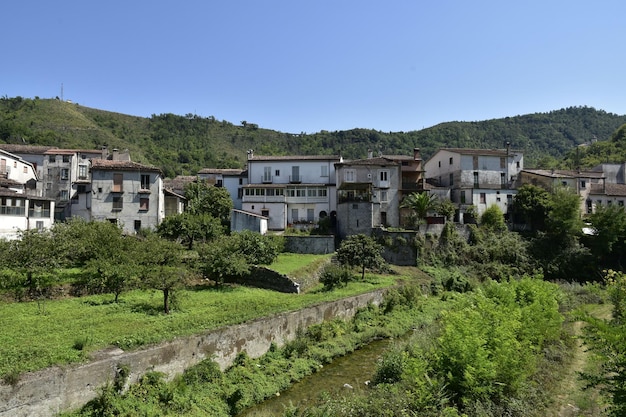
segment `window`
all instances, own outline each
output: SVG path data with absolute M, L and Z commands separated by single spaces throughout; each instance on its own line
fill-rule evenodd
M 347 170 L 346 170 L 344 174 L 344 181 L 347 182 L 354 182 L 355 180 L 355 171 L 351 169 Z
M 317 195 L 317 189 L 308 189 L 308 197 L 316 197 Z
M 328 177 L 329 175 L 328 170 L 328 166 L 324 165 L 322 165 L 321 168 L 321 176 L 324 177 Z
M 388 200 L 388 192 L 386 191 L 381 190 L 380 195 L 380 201 L 383 202 L 387 202 Z
M 582 189 L 586 188 L 586 182 L 585 180 L 581 180 L 580 182 L 580 186 Z
M 264 167 L 264 173 L 262 178 L 262 182 L 267 183 L 272 181 L 271 167 Z
M 13 167 L 16 168 L 17 168 L 17 161 L 14 161 Z
M 52 188 L 52 183 L 46 183 L 46 191 L 50 191 Z
M 139 232 L 141 228 L 141 220 L 135 220 L 134 223 L 134 230 L 135 232 Z
M 113 176 L 113 187 L 112 191 L 115 192 L 123 192 L 123 174 L 121 173 L 114 173 Z
M 23 168 L 23 173 L 26 174 L 28 173 L 28 168 L 29 167 L 25 166 Z
M 24 215 L 25 213 L 24 200 L 20 199 L 13 198 L 7 197 L 3 197 L 0 201 L 0 214 L 5 215 Z
M 463 189 L 460 193 L 460 200 L 461 204 L 465 204 L 466 202 L 466 195 L 464 190 Z
M 452 165 L 453 163 L 453 157 L 450 157 L 449 160 L 449 164 Z
M 473 156 L 473 160 L 472 158 L 473 164 L 473 168 L 474 170 L 478 170 L 479 165 L 478 160 L 478 156 Z
M 239 178 L 238 183 L 239 185 L 243 185 L 243 179 L 241 178 Z
M 562 186 L 567 187 L 568 183 L 567 185 L 567 181 L 562 181 Z
M 591 214 L 592 212 L 592 202 L 589 198 L 587 201 L 586 199 L 586 209 L 588 214 Z
M 438 167 L 441 167 L 441 161 L 438 161 Z
M 49 159 L 48 157 L 49 163 L 55 163 L 56 161 L 56 155 L 49 155 Z
M 68 180 L 69 178 L 69 169 L 67 168 L 62 168 L 60 172 L 60 179 L 63 180 Z
M 506 162 L 504 157 L 500 157 L 500 167 L 501 169 L 505 169 L 506 167 Z
M 275 170 L 275 176 L 279 177 L 280 175 L 280 170 L 276 169 L 278 170 Z
M 82 180 L 87 179 L 87 165 L 79 165 L 78 168 L 78 179 Z
M 62 159 L 64 163 L 69 163 L 70 161 L 70 155 L 63 155 Z
M 292 209 L 292 213 L 291 214 L 292 218 L 292 222 L 298 222 L 299 220 L 298 215 L 299 217 L 298 209 L 294 209 L 296 208 Z
M 77 192 L 80 193 L 85 193 L 87 192 L 87 188 L 86 185 L 82 184 L 77 186 Z
M 309 222 L 313 222 L 314 220 L 314 209 L 307 209 L 307 221 Z
M 479 173 L 474 171 L 473 176 L 474 187 L 477 188 L 479 187 Z
M 142 211 L 148 211 L 149 209 L 149 198 L 140 198 L 140 203 L 139 210 Z
M 449 175 L 449 185 L 452 186 L 454 185 L 454 175 L 455 174 L 451 173 Z
M 269 209 L 262 209 L 261 212 L 261 216 L 265 217 L 269 217 Z
M 69 197 L 69 193 L 68 190 L 61 190 L 59 196 L 60 194 L 60 201 L 68 201 Z
M 42 231 L 44 227 L 44 222 L 42 221 L 36 221 L 36 228 L 38 231 Z
M 77 193 L 73 195 L 71 199 L 71 204 L 79 204 L 79 194 Z
M 141 189 L 144 190 L 149 190 L 150 188 L 150 175 L 148 174 L 141 174 Z
M 318 192 L 318 197 L 327 197 L 327 189 L 323 188 L 324 189 L 319 189 Z
M 385 170 L 379 172 L 379 177 L 381 182 L 387 182 L 388 180 L 388 176 L 389 172 Z
M 112 207 L 113 211 L 121 211 L 123 208 L 123 201 L 121 196 L 114 196 L 112 199 Z
M 503 189 L 506 185 L 506 182 L 505 173 L 500 173 L 500 180 L 501 186 Z
M 480 193 L 480 203 L 482 204 L 486 204 L 486 193 Z

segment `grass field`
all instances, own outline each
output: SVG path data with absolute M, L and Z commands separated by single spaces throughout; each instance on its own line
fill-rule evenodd
M 194 334 L 224 326 L 242 322 L 258 317 L 301 308 L 305 306 L 369 291 L 394 284 L 396 280 L 410 278 L 405 270 L 401 275 L 367 275 L 365 282 L 353 282 L 346 287 L 330 292 L 315 290 L 302 294 L 285 294 L 272 291 L 239 286 L 197 287 L 177 292 L 177 308 L 169 315 L 162 314 L 162 297 L 160 291 L 132 291 L 121 295 L 119 303 L 113 303 L 113 295 L 102 295 L 46 301 L 44 310 L 34 302 L 14 303 L 0 303 L 0 377 L 10 380 L 20 373 L 56 365 L 85 361 L 92 352 L 114 345 L 126 350 L 148 344 Z M 297 271 L 319 261 L 320 257 L 309 258 L 299 255 L 297 260 L 289 256 L 280 258 L 275 267 L 282 271 Z

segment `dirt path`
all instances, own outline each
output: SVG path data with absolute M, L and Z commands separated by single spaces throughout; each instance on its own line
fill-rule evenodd
M 602 408 L 599 401 L 598 393 L 594 390 L 584 390 L 582 381 L 578 378 L 579 372 L 587 370 L 590 363 L 590 355 L 582 341 L 582 337 L 584 322 L 580 321 L 572 323 L 572 334 L 576 339 L 576 347 L 572 359 L 562 377 L 561 384 L 559 390 L 560 394 L 556 398 L 552 416 L 557 417 L 598 417 L 602 416 Z M 609 318 L 611 313 L 611 305 L 604 304 L 593 307 L 589 312 L 594 316 L 600 318 Z

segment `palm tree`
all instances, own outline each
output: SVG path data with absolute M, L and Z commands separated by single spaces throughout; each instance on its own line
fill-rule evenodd
M 413 193 L 405 197 L 400 206 L 402 208 L 407 208 L 412 211 L 413 225 L 417 226 L 422 223 L 427 216 L 429 211 L 434 210 L 438 204 L 436 195 L 430 195 L 425 192 L 420 193 Z

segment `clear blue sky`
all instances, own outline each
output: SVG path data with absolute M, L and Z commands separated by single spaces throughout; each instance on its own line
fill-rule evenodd
M 127 0 L 89 1 L 18 0 L 2 2 L 0 32 L 0 96 L 52 98 L 58 96 L 71 101 L 99 109 L 140 116 L 164 113 L 209 115 L 238 124 L 243 120 L 267 128 L 291 133 L 343 130 L 359 127 L 388 131 L 417 130 L 447 121 L 477 121 L 584 105 L 622 115 L 626 113 L 626 2 L 619 0 L 602 1 L 556 0 L 497 1 L 353 0 L 198 0 L 191 1 Z

